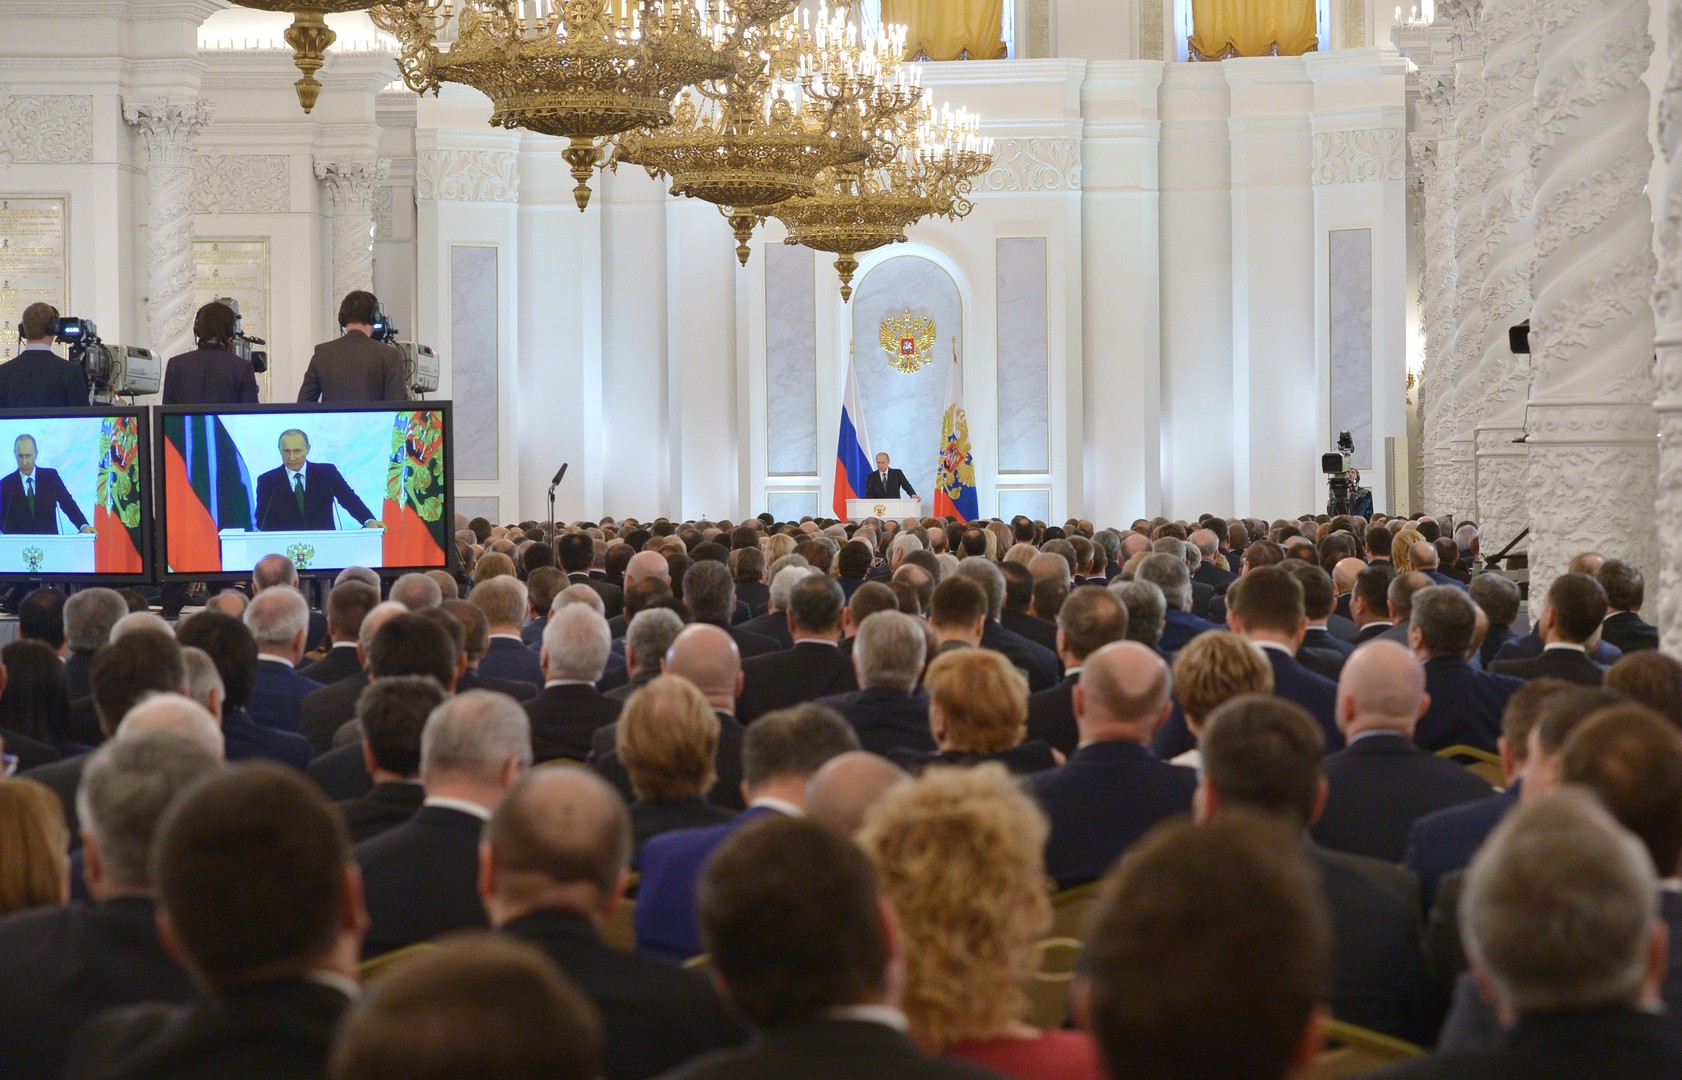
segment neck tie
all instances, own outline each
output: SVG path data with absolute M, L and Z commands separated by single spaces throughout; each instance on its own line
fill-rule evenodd
M 300 515 L 304 511 L 305 499 L 303 482 L 301 473 L 294 473 L 294 486 L 293 490 Z
M 33 475 L 25 478 L 26 498 L 32 518 L 35 513 L 35 488 Z

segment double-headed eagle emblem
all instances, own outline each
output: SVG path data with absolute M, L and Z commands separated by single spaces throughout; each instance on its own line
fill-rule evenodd
M 902 315 L 885 319 L 880 326 L 880 344 L 892 367 L 903 373 L 913 374 L 930 362 L 932 350 L 937 340 L 936 324 L 933 319 L 917 318 L 907 308 Z

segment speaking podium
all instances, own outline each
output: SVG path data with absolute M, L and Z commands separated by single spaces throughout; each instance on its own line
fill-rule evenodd
M 355 530 L 250 531 L 234 529 L 224 530 L 220 533 L 222 564 L 224 569 L 237 571 L 252 568 L 263 556 L 282 553 L 292 560 L 299 571 L 318 569 L 338 570 L 350 566 L 381 567 L 384 561 L 383 546 L 384 529 L 363 528 Z
M 95 535 L 90 533 L 72 533 L 60 535 L 42 535 L 12 534 L 0 535 L 0 572 L 12 573 L 45 574 L 69 573 L 90 574 L 96 572 Z
M 923 517 L 920 499 L 905 499 L 851 499 L 846 501 L 847 516 L 849 521 L 859 521 L 869 517 L 874 517 L 886 520 L 902 520 L 906 518 L 919 518 Z

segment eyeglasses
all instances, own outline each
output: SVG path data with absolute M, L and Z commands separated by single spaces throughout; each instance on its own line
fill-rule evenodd
M 10 754 L 0 754 L 0 776 L 9 778 L 15 775 L 19 764 L 19 759 L 16 755 Z

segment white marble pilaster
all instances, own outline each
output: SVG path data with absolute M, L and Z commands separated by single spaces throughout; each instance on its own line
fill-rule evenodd
M 1659 112 L 1659 139 L 1667 166 L 1662 211 L 1658 225 L 1659 265 L 1654 296 L 1656 322 L 1659 442 L 1660 455 L 1656 512 L 1661 549 L 1656 621 L 1661 631 L 1661 647 L 1672 656 L 1682 653 L 1682 0 L 1667 0 L 1668 66 Z
M 766 246 L 766 434 L 767 472 L 774 476 L 816 476 L 819 471 L 816 353 L 817 348 L 816 293 L 813 250 L 774 244 Z
M 1044 237 L 1016 237 L 997 240 L 996 311 L 997 333 L 999 464 L 1000 473 L 1043 473 L 1049 471 L 1048 328 L 1047 295 L 1047 245 Z
M 388 176 L 391 163 L 388 159 L 371 160 L 317 160 L 314 174 L 327 185 L 333 204 L 332 238 L 332 277 L 333 297 L 340 299 L 353 290 L 373 291 L 374 208 L 376 193 Z
M 193 309 L 194 269 L 192 251 L 193 140 L 213 120 L 214 106 L 204 100 L 159 98 L 123 101 L 123 119 L 139 129 L 146 151 L 146 180 L 148 207 L 148 344 L 164 358 L 190 349 Z
M 1486 172 L 1482 141 L 1485 115 L 1484 47 L 1478 22 L 1482 0 L 1449 0 L 1445 5 L 1454 36 L 1455 107 L 1454 118 L 1457 151 L 1454 253 L 1456 267 L 1454 352 L 1451 363 L 1453 386 L 1443 428 L 1438 433 L 1439 448 L 1446 441 L 1450 464 L 1443 506 L 1430 509 L 1460 518 L 1477 517 L 1475 481 L 1475 418 L 1481 393 L 1477 383 L 1486 317 L 1479 297 L 1485 260 L 1484 179 Z

